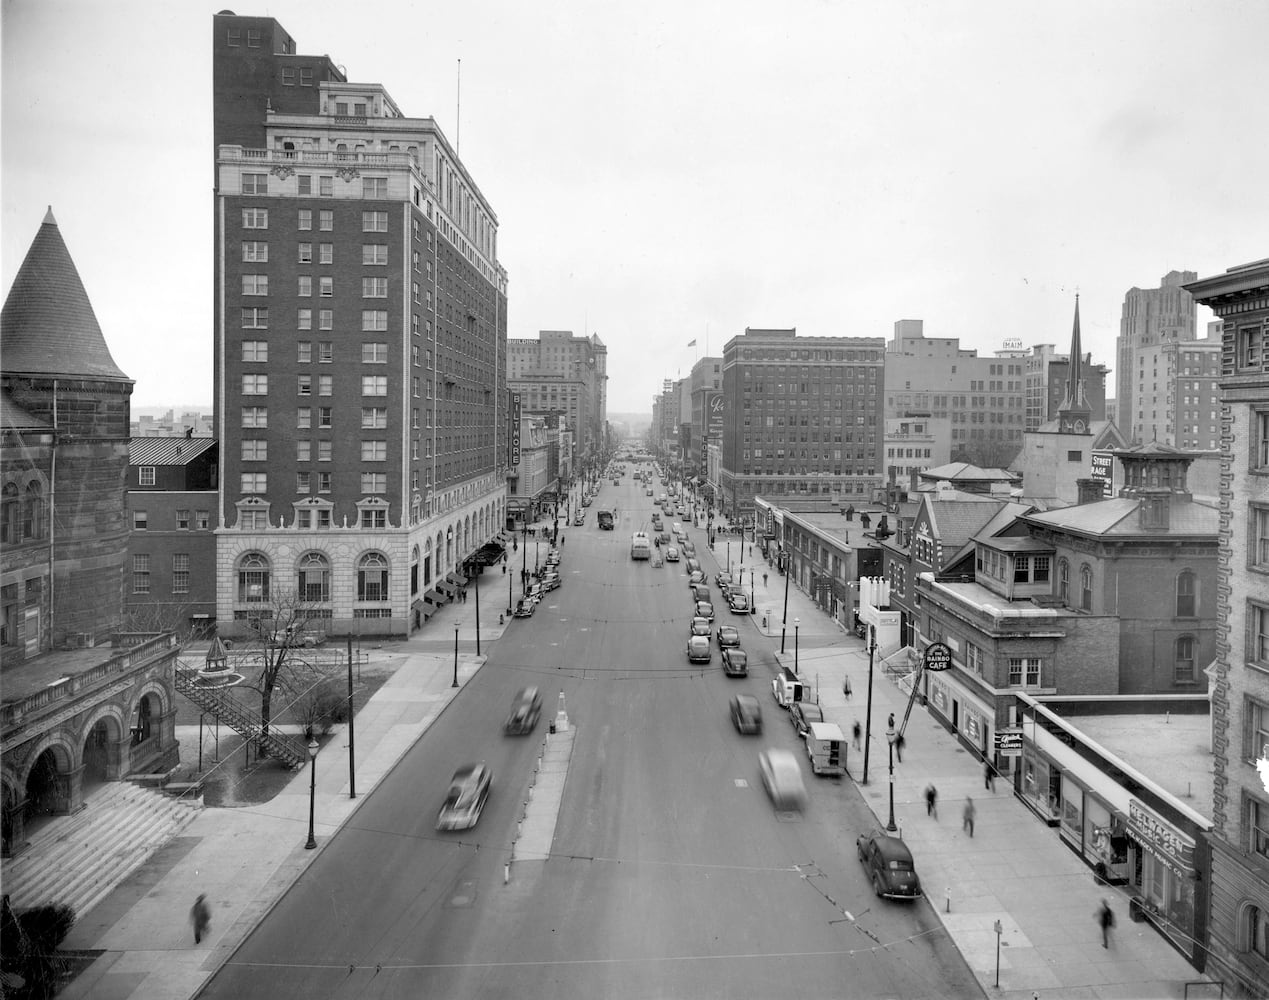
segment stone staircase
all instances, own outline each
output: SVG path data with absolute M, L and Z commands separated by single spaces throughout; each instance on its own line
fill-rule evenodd
M 242 708 L 229 693 L 230 688 L 202 686 L 198 684 L 199 672 L 195 669 L 177 667 L 175 674 L 175 689 L 205 711 L 217 717 L 269 755 L 283 762 L 293 770 L 297 770 L 308 764 L 307 748 L 297 740 L 270 727 L 267 735 L 262 735 L 258 719 Z
M 35 833 L 23 853 L 3 863 L 3 888 L 15 911 L 48 903 L 70 904 L 78 916 L 85 914 L 191 822 L 203 807 L 200 799 L 178 798 L 125 781 L 106 783 L 86 796 L 84 808 L 74 815 L 52 821 Z

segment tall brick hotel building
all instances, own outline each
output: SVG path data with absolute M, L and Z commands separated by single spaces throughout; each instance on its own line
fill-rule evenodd
M 352 83 L 329 57 L 297 55 L 295 42 L 274 19 L 222 13 L 214 16 L 215 426 L 222 444 L 217 552 L 217 619 L 223 633 L 284 601 L 299 600 L 336 633 L 407 634 L 426 614 L 469 556 L 495 538 L 505 522 L 509 432 L 506 380 L 506 274 L 497 261 L 497 216 L 434 119 L 406 117 L 380 83 Z

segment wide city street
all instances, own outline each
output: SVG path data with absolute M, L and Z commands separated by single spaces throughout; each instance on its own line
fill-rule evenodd
M 719 623 L 737 624 L 750 659 L 749 678 L 724 677 L 716 645 L 710 665 L 689 665 L 684 652 L 692 606 L 683 565 L 630 560 L 631 533 L 648 525 L 654 500 L 627 474 L 616 487 L 606 480 L 582 527 L 567 526 L 560 589 L 549 594 L 533 616 L 512 622 L 484 665 L 203 991 L 206 998 L 417 997 L 906 997 L 982 996 L 982 991 L 925 900 L 907 904 L 876 899 L 856 857 L 855 836 L 873 821 L 850 778 L 812 778 L 802 747 L 771 693 L 775 649 L 747 616 L 731 614 L 711 581 L 718 569 L 703 528 L 688 530 L 710 579 Z M 576 737 L 549 859 L 514 862 L 509 883 L 503 877 L 538 752 L 562 691 Z M 492 794 L 474 830 L 436 832 L 436 815 L 455 767 L 483 760 L 493 772 Z M 798 752 L 811 798 L 802 814 L 777 813 L 759 781 L 758 753 L 769 746 Z M 517 689 L 531 684 L 544 692 L 543 716 L 532 736 L 505 736 L 501 727 Z M 758 696 L 766 723 L 761 736 L 741 736 L 730 724 L 728 698 L 739 691 Z M 496 566 L 481 579 L 485 608 L 503 603 L 487 595 L 508 580 Z M 616 506 L 616 530 L 598 531 L 595 511 Z M 515 590 L 524 551 L 510 553 Z M 529 541 L 528 567 L 546 548 Z

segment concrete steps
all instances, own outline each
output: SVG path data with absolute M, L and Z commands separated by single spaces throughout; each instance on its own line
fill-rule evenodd
M 201 800 L 180 799 L 124 781 L 107 783 L 86 796 L 85 807 L 75 815 L 51 822 L 34 837 L 25 851 L 4 863 L 3 884 L 14 910 L 50 903 L 66 903 L 81 917 L 190 823 L 202 808 Z

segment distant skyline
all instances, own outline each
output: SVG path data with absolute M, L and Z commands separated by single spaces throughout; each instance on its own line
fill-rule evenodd
M 615 412 L 647 412 L 664 379 L 686 377 L 697 356 L 716 354 L 746 327 L 796 327 L 800 336 L 890 336 L 896 319 L 923 319 L 928 337 L 953 337 L 986 356 L 1011 338 L 1066 347 L 1077 290 L 1086 351 L 1113 371 L 1121 303 L 1129 287 L 1154 287 L 1170 269 L 1208 275 L 1269 255 L 1269 137 L 1254 125 L 1264 98 L 1262 38 L 1269 37 L 1269 4 L 1251 0 L 1036 4 L 982 0 L 701 4 L 686 0 L 615 6 L 564 0 L 544 9 L 500 0 L 428 8 L 388 2 L 367 22 L 328 0 L 280 0 L 237 12 L 275 16 L 305 52 L 327 52 L 355 81 L 382 82 L 407 116 L 436 118 L 499 216 L 499 259 L 509 272 L 509 336 L 532 337 L 543 328 L 598 335 L 609 348 L 609 407 Z M 146 0 L 3 0 L 1 273 L 5 294 L 50 204 L 118 364 L 136 383 L 134 406 L 167 406 L 175 386 L 210 409 L 212 389 L 211 6 Z

